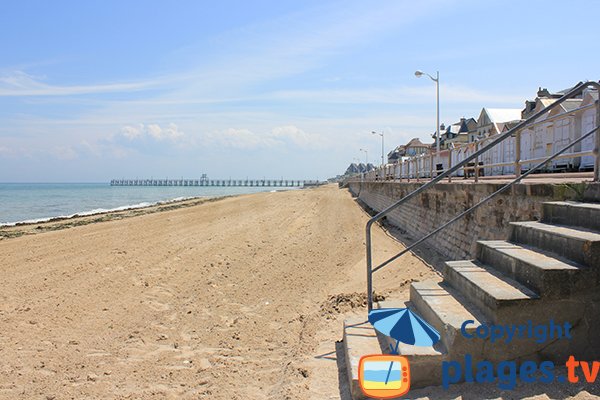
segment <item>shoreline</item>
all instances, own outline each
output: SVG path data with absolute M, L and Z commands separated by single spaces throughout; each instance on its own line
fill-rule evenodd
M 172 200 L 160 201 L 147 205 L 136 207 L 135 205 L 118 207 L 108 210 L 104 210 L 96 212 L 90 211 L 79 212 L 68 216 L 61 216 L 45 218 L 38 220 L 24 221 L 7 224 L 0 224 L 0 241 L 14 238 L 26 235 L 30 235 L 50 231 L 66 229 L 78 226 L 123 219 L 143 215 L 150 214 L 182 208 L 191 207 L 202 204 L 245 195 L 246 194 L 239 194 L 237 195 L 215 196 L 214 197 L 200 196 L 181 199 L 177 198 Z
M 20 226 L 65 220 L 73 218 L 99 215 L 114 212 L 127 211 L 137 209 L 141 209 L 161 205 L 203 198 L 211 198 L 208 196 L 193 196 L 189 197 L 181 197 L 153 202 L 144 202 L 136 204 L 130 204 L 107 209 L 96 209 L 85 211 L 76 212 L 76 213 L 68 215 L 63 215 L 24 220 L 13 222 L 4 222 L 0 223 L 0 228 Z
M 0 241 L 17 237 L 51 231 L 71 228 L 72 227 L 127 218 L 159 212 L 199 205 L 204 203 L 218 201 L 223 199 L 261 193 L 275 193 L 284 192 L 297 189 L 291 189 L 266 191 L 215 196 L 201 196 L 179 197 L 168 200 L 161 200 L 151 203 L 145 202 L 136 204 L 120 206 L 110 209 L 98 209 L 78 212 L 70 215 L 49 217 L 6 223 L 0 223 Z
M 80 201 L 76 204 L 69 204 L 65 207 L 58 207 L 63 210 L 54 210 L 47 212 L 22 212 L 18 213 L 11 218 L 10 213 L 0 220 L 0 230 L 17 226 L 22 226 L 67 220 L 72 218 L 83 217 L 98 215 L 109 213 L 133 210 L 193 200 L 242 195 L 263 192 L 276 192 L 296 189 L 295 188 L 277 188 L 276 190 L 240 191 L 223 191 L 221 190 L 213 191 L 185 193 L 186 192 L 157 193 L 153 196 L 135 196 L 132 198 L 123 198 L 118 201 L 107 201 L 93 202 L 87 205 L 85 201 Z M 7 185 L 33 185 L 28 183 L 11 183 Z M 98 185 L 94 183 L 78 183 L 77 185 Z M 37 204 L 30 204 L 35 209 Z M 57 184 L 46 184 L 51 186 Z M 7 207 L 10 208 L 10 201 Z M 33 184 L 36 185 L 45 185 L 43 184 Z

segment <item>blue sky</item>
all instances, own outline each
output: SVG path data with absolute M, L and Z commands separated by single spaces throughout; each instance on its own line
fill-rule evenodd
M 385 131 L 386 151 L 417 136 L 426 141 L 435 129 L 435 84 L 428 79 L 413 77 L 416 69 L 441 75 L 441 121 L 451 124 L 463 116 L 476 118 L 483 106 L 521 108 L 525 99 L 534 97 L 539 85 L 557 91 L 583 80 L 598 80 L 599 54 L 593 50 L 599 36 L 596 25 L 584 17 L 600 12 L 600 1 L 549 2 L 545 1 L 297 1 L 24 1 L 3 3 L 0 26 L 0 182 L 69 182 L 106 181 L 114 177 L 197 177 L 206 172 L 212 178 L 274 177 L 321 179 L 342 173 L 350 162 L 365 158 L 359 148 L 368 148 L 370 161 L 380 160 L 380 139 L 370 131 Z

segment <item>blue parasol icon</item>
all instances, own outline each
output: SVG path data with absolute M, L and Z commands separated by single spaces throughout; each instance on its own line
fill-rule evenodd
M 407 308 L 385 308 L 383 309 L 373 310 L 369 312 L 368 319 L 377 331 L 396 340 L 396 347 L 392 350 L 392 354 L 398 354 L 398 346 L 400 342 L 411 345 L 420 346 L 431 346 L 438 342 L 440 338 L 440 334 L 429 324 L 416 314 Z M 391 361 L 385 383 L 387 384 L 393 363 Z

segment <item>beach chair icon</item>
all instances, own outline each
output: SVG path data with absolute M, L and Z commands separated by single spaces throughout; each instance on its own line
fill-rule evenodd
M 366 396 L 381 399 L 393 398 L 403 395 L 409 391 L 410 387 L 410 366 L 407 358 L 399 355 L 390 355 L 379 354 L 375 355 L 368 355 L 361 357 L 359 364 L 359 382 L 361 389 Z

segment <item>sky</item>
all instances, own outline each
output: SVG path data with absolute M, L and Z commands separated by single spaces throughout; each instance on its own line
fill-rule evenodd
M 436 121 L 435 83 L 426 77 L 415 78 L 415 70 L 440 74 L 440 122 L 453 123 L 464 117 L 478 117 L 481 108 L 522 108 L 526 99 L 534 99 L 539 86 L 558 91 L 584 80 L 599 80 L 600 52 L 593 50 L 599 36 L 598 27 L 584 16 L 600 12 L 599 1 L 454 1 L 450 0 L 314 1 L 218 1 L 181 0 L 175 1 L 66 1 L 4 1 L 0 17 L 0 182 L 106 182 L 113 178 L 197 178 L 206 173 L 211 178 L 248 178 L 323 179 L 343 173 L 350 162 L 381 161 L 381 138 L 371 132 L 384 132 L 385 153 L 415 137 L 431 143 Z

